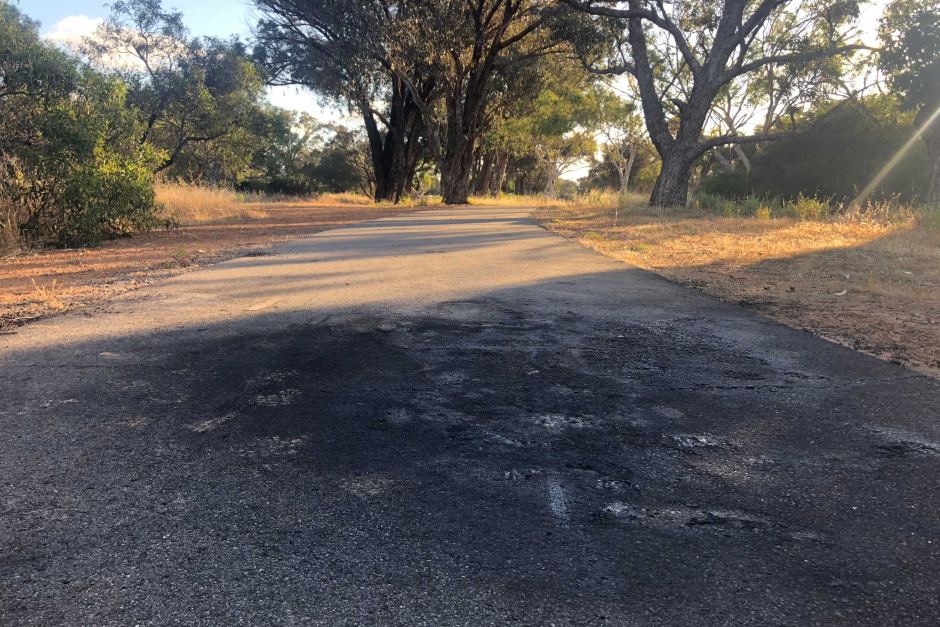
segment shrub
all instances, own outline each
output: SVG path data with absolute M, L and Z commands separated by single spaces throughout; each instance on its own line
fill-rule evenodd
M 20 228 L 26 240 L 59 246 L 78 246 L 95 243 L 137 231 L 150 229 L 162 224 L 169 226 L 168 221 L 157 219 L 153 185 L 150 171 L 139 164 L 117 162 L 93 163 L 82 166 L 71 172 L 62 185 L 62 191 L 30 215 Z
M 772 209 L 768 206 L 762 204 L 754 213 L 754 217 L 761 220 L 768 220 L 773 217 L 773 213 Z
M 0 4 L 0 63 L 0 85 L 15 85 L 16 89 L 4 94 L 0 101 L 0 197 L 3 201 L 4 238 L 58 246 L 85 245 L 158 225 L 151 173 L 160 156 L 138 142 L 142 130 L 133 109 L 127 106 L 127 86 L 117 79 L 106 77 L 37 38 L 36 25 L 22 18 L 13 8 Z
M 786 211 L 794 217 L 803 220 L 818 220 L 828 218 L 831 213 L 831 206 L 830 201 L 800 195 L 796 200 L 785 205 Z

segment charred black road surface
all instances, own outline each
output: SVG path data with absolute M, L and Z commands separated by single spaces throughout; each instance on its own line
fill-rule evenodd
M 479 209 L 440 211 L 346 228 L 175 279 L 89 312 L 47 321 L 0 338 L 0 612 L 3 625 L 534 624 L 936 624 L 940 618 L 940 385 L 935 381 L 796 332 L 575 247 L 528 224 L 521 210 Z

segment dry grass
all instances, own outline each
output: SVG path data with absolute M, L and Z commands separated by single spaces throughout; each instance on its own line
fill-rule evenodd
M 31 280 L 33 287 L 33 300 L 44 308 L 53 311 L 59 311 L 65 309 L 67 306 L 63 299 L 59 286 L 58 279 L 54 278 L 51 282 L 44 284 L 37 283 L 35 279 Z
M 315 205 L 331 206 L 340 205 L 370 205 L 374 204 L 372 198 L 364 194 L 363 193 L 327 193 L 319 195 L 309 201 Z
M 888 359 L 898 360 L 936 375 L 940 373 L 940 232 L 935 215 L 894 210 L 889 217 L 883 207 L 872 207 L 824 220 L 722 217 L 703 213 L 652 210 L 623 198 L 615 208 L 601 201 L 539 208 L 535 216 L 545 227 L 608 255 L 652 271 L 715 296 L 759 310 L 797 328 L 807 328 L 823 336 Z
M 433 206 L 440 203 L 440 196 L 423 196 L 405 197 L 400 203 L 377 203 L 369 196 L 359 193 L 326 193 L 308 197 L 283 197 L 253 193 L 247 194 L 224 188 L 209 187 L 183 183 L 157 183 L 157 202 L 164 206 L 163 217 L 171 218 L 181 225 L 208 224 L 259 220 L 268 216 L 271 210 L 286 207 L 398 207 L 406 209 Z
M 207 187 L 182 183 L 157 183 L 156 188 L 157 202 L 163 206 L 164 217 L 170 218 L 183 225 L 211 223 L 225 221 L 259 219 L 264 213 L 245 202 L 245 197 L 230 189 Z
M 17 211 L 12 202 L 0 196 L 0 257 L 14 254 L 21 251 L 24 246 L 19 230 L 20 218 Z

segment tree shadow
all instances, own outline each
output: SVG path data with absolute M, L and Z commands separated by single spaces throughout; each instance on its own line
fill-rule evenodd
M 632 267 L 555 277 L 427 306 L 419 313 L 390 318 L 379 310 L 253 313 L 236 320 L 111 332 L 86 340 L 63 339 L 42 348 L 7 351 L 0 380 L 4 508 L 0 514 L 0 593 L 5 615 L 15 622 L 126 622 L 170 614 L 189 621 L 322 622 L 685 622 L 693 613 L 733 621 L 822 620 L 840 617 L 918 616 L 934 593 L 936 484 L 940 384 L 677 287 Z

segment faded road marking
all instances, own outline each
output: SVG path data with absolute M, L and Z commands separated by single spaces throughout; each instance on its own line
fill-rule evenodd
M 567 496 L 563 488 L 555 478 L 548 478 L 548 485 L 549 506 L 553 516 L 560 527 L 567 527 L 569 518 Z

